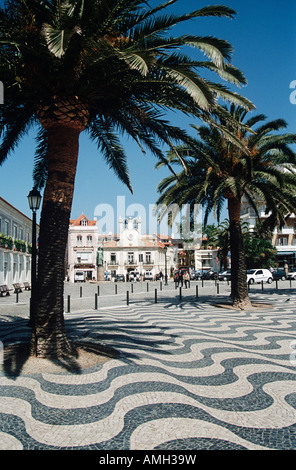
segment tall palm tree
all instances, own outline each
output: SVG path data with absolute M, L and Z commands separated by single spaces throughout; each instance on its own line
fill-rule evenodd
M 249 102 L 223 85 L 203 79 L 197 70 L 208 68 L 228 82 L 238 85 L 246 83 L 243 74 L 230 63 L 232 48 L 228 42 L 211 36 L 184 35 L 175 38 L 167 33 L 173 26 L 198 17 L 212 16 L 234 18 L 235 11 L 224 6 L 209 6 L 181 16 L 162 13 L 177 0 L 169 0 L 152 8 L 144 0 L 7 0 L 0 10 L 0 76 L 5 88 L 5 103 L 0 108 L 0 129 L 2 140 L 0 148 L 0 165 L 14 149 L 24 134 L 34 125 L 37 129 L 37 148 L 35 176 L 36 185 L 46 184 L 44 194 L 40 225 L 39 249 L 38 292 L 34 308 L 33 337 L 34 353 L 40 356 L 56 355 L 72 351 L 65 332 L 63 313 L 63 295 L 64 261 L 76 170 L 80 133 L 85 130 L 94 141 L 107 163 L 132 192 L 125 155 L 118 136 L 120 131 L 132 137 L 142 148 L 146 147 L 158 158 L 162 158 L 159 143 L 170 145 L 187 139 L 186 133 L 170 124 L 164 119 L 163 112 L 168 109 L 209 117 L 216 108 L 219 96 L 250 107 Z M 206 59 L 194 60 L 179 51 L 185 46 L 192 46 L 205 55 Z
M 224 123 L 228 129 L 243 144 L 238 147 L 233 141 L 229 141 L 215 126 L 193 126 L 198 133 L 199 139 L 194 139 L 190 147 L 183 146 L 177 149 L 187 166 L 180 173 L 169 176 L 162 181 L 158 188 L 160 195 L 157 204 L 163 204 L 162 217 L 168 212 L 170 204 L 202 204 L 205 211 L 205 223 L 212 210 L 217 214 L 218 221 L 226 200 L 228 208 L 231 254 L 232 290 L 233 304 L 241 309 L 250 306 L 246 278 L 246 267 L 240 216 L 241 212 L 242 197 L 246 198 L 258 214 L 257 208 L 258 200 L 266 204 L 266 213 L 272 212 L 272 219 L 285 216 L 296 210 L 296 157 L 291 145 L 296 142 L 296 134 L 278 134 L 279 130 L 286 127 L 286 123 L 281 119 L 263 123 L 266 118 L 262 115 L 256 115 L 245 121 L 247 111 L 234 105 L 230 109 L 230 114 L 241 126 L 235 127 L 230 122 Z M 171 152 L 167 158 L 170 165 L 181 164 Z

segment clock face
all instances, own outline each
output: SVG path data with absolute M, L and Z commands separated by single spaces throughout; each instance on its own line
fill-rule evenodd
M 133 234 L 130 233 L 128 236 L 128 239 L 131 240 L 133 239 Z

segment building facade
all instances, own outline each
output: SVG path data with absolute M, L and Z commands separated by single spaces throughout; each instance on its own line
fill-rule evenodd
M 7 201 L 0 197 L 0 285 L 7 285 L 10 287 L 15 283 L 31 282 L 31 258 L 32 236 L 32 220 L 21 212 Z M 39 227 L 37 225 L 37 237 Z
M 122 274 L 126 277 L 133 271 L 137 272 L 141 275 L 148 271 L 152 273 L 153 278 L 161 271 L 165 276 L 165 270 L 167 270 L 168 277 L 175 268 L 175 255 L 174 248 L 170 242 L 169 237 L 142 234 L 142 225 L 141 218 L 129 218 L 123 219 L 119 218 L 119 234 L 111 241 L 107 241 L 103 246 L 103 259 L 105 271 L 107 271 L 111 274 L 111 278 L 118 274 Z
M 283 267 L 288 264 L 289 269 L 296 266 L 296 218 L 295 214 L 291 214 L 287 220 L 284 227 L 275 229 L 272 236 L 272 243 L 277 251 L 277 262 L 279 267 Z M 253 231 L 258 220 L 255 211 L 244 198 L 242 205 L 241 220 L 248 223 L 250 231 Z M 265 212 L 266 206 L 259 202 L 257 209 L 261 220 L 265 219 L 269 216 Z
M 98 245 L 98 228 L 96 219 L 90 220 L 83 214 L 77 219 L 70 220 L 68 235 L 68 242 L 66 260 L 67 258 L 67 268 L 66 270 L 68 279 L 73 283 L 76 271 L 83 271 L 85 274 L 85 279 L 90 280 L 97 280 L 97 273 L 96 260 Z

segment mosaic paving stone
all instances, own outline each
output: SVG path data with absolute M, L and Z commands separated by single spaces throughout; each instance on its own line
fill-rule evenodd
M 253 299 L 273 302 L 272 307 L 243 312 L 219 308 L 209 301 L 193 301 L 182 304 L 141 302 L 118 308 L 110 308 L 96 312 L 66 314 L 66 326 L 71 340 L 92 341 L 114 348 L 120 353 L 118 357 L 76 373 L 69 372 L 24 374 L 20 369 L 12 376 L 5 370 L 0 372 L 0 449 L 49 449 L 162 450 L 296 449 L 296 363 L 291 359 L 293 351 L 292 343 L 296 338 L 296 306 L 294 301 L 287 303 L 283 296 L 254 293 Z M 26 319 L 16 318 L 1 322 L 2 342 L 25 341 L 29 333 L 25 327 Z

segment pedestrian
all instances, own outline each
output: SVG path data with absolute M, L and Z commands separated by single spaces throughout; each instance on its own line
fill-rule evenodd
M 188 286 L 189 288 L 189 283 L 190 279 L 188 271 L 186 271 L 184 275 L 185 288 L 187 289 Z
M 183 287 L 183 275 L 182 271 L 179 271 L 179 285 L 178 283 L 179 287 L 181 283 L 181 287 Z
M 177 270 L 174 274 L 174 276 L 175 288 L 177 289 L 179 282 L 179 274 Z

